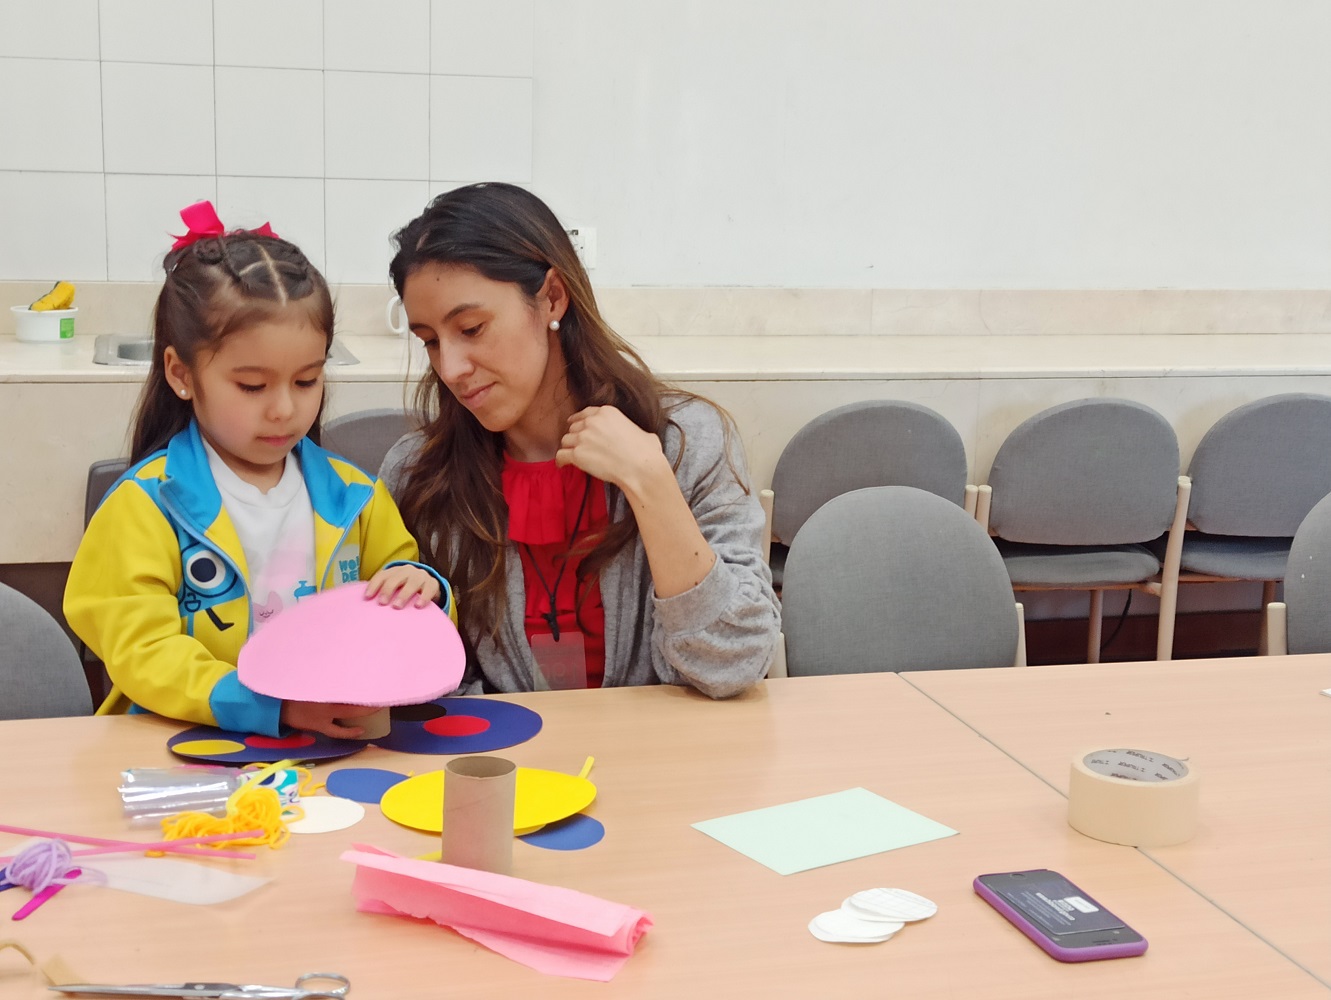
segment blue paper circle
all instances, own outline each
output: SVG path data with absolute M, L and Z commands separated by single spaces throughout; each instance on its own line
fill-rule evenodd
M 445 714 L 477 717 L 489 721 L 489 727 L 481 733 L 458 736 L 437 735 L 426 730 L 424 722 L 393 718 L 389 736 L 371 741 L 379 748 L 400 752 L 443 755 L 481 753 L 507 748 L 529 740 L 539 732 L 542 726 L 542 718 L 532 710 L 510 702 L 484 697 L 443 697 L 431 703 L 445 709 Z
M 365 741 L 336 739 L 316 733 L 305 734 L 314 737 L 315 743 L 300 747 L 283 747 L 263 748 L 246 746 L 243 750 L 228 753 L 210 754 L 197 754 L 176 750 L 179 744 L 202 740 L 229 740 L 244 745 L 247 738 L 256 734 L 222 730 L 214 727 L 196 726 L 176 734 L 168 740 L 167 748 L 178 756 L 188 759 L 228 764 L 271 763 L 283 760 L 311 761 L 344 757 L 364 749 L 367 745 Z
M 407 775 L 383 769 L 371 768 L 340 768 L 329 773 L 326 780 L 326 788 L 329 795 L 348 799 L 367 804 L 378 804 L 386 791 L 398 783 L 406 779 Z
M 605 832 L 604 826 L 598 820 L 583 814 L 576 814 L 563 820 L 549 824 L 530 834 L 523 835 L 519 839 L 534 846 L 553 850 L 568 851 L 583 849 L 594 845 L 603 839 Z

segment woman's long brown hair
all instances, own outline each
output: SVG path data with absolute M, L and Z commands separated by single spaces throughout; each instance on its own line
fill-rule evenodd
M 638 426 L 663 439 L 669 422 L 663 395 L 688 396 L 658 380 L 635 351 L 606 324 L 599 311 L 586 272 L 555 214 L 536 196 L 511 184 L 485 183 L 457 189 L 435 198 L 421 215 L 394 234 L 396 252 L 389 270 L 399 296 L 409 275 L 428 263 L 469 267 L 490 280 L 516 284 L 533 305 L 550 269 L 561 277 L 571 301 L 557 331 L 566 366 L 566 381 L 576 406 L 614 405 Z M 455 398 L 431 368 L 416 389 L 416 407 L 425 416 L 424 443 L 410 468 L 398 503 L 407 525 L 419 542 L 423 556 L 449 578 L 457 594 L 463 635 L 472 643 L 486 634 L 500 642 L 499 625 L 507 611 L 506 582 L 507 506 L 502 492 L 503 434 L 488 432 Z M 638 536 L 637 520 L 629 513 L 577 548 L 579 585 Z

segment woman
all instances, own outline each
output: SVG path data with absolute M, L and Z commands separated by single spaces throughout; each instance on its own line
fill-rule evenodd
M 688 684 L 715 698 L 737 694 L 762 677 L 772 661 L 781 621 L 760 542 L 765 517 L 747 484 L 739 444 L 728 418 L 707 400 L 666 387 L 602 320 L 585 273 L 560 223 L 545 204 L 522 188 L 493 182 L 460 188 L 436 198 L 422 215 L 396 233 L 391 273 L 413 333 L 425 344 L 432 367 L 417 391 L 425 430 L 398 443 L 385 460 L 383 474 L 429 564 L 448 570 L 469 649 L 468 688 L 507 691 L 665 683 Z

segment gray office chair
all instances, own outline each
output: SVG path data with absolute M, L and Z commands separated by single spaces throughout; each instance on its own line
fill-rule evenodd
M 955 503 L 913 487 L 887 486 L 856 490 L 831 499 L 811 515 L 794 537 L 787 561 L 782 602 L 786 668 L 790 676 L 820 674 L 1010 666 L 1025 661 L 1019 605 L 1015 604 L 1007 573 L 992 541 L 974 519 Z
M 1156 658 L 1171 658 L 1178 570 L 1178 554 L 1187 502 L 1186 481 L 1179 476 L 1179 446 L 1170 423 L 1148 406 L 1125 400 L 1096 398 L 1073 401 L 1046 409 L 1015 427 L 1000 447 L 980 499 L 978 516 L 993 535 L 1016 590 L 1087 590 L 1091 594 L 1086 662 L 1099 662 L 1103 593 L 1109 589 L 1140 589 L 1161 597 Z M 1162 559 L 1145 544 L 1168 533 L 1170 540 Z
M 0 583 L 0 685 L 0 720 L 90 715 L 92 711 L 91 693 L 76 651 L 60 625 L 38 604 L 14 589 Z
M 1239 407 L 1215 422 L 1200 442 L 1189 466 L 1192 494 L 1188 513 L 1191 530 L 1185 535 L 1181 554 L 1182 582 L 1263 581 L 1263 607 L 1275 601 L 1277 582 L 1284 578 L 1294 535 L 1312 508 L 1331 491 L 1331 397 L 1304 393 L 1290 393 L 1264 398 Z
M 1331 494 L 1316 504 L 1301 523 L 1292 540 L 1284 578 L 1284 602 L 1269 602 L 1266 607 L 1270 654 L 1331 652 L 1331 575 Z
M 1284 577 L 1284 602 L 1266 604 L 1269 635 L 1269 654 L 1331 652 L 1331 575 L 1331 494 L 1316 503 L 1300 524 L 1292 540 Z
M 862 488 L 891 485 L 910 486 L 931 492 L 962 506 L 967 503 L 967 458 L 962 439 L 950 422 L 929 407 L 898 400 L 873 400 L 844 405 L 816 417 L 797 432 L 783 450 L 774 471 L 772 491 L 762 491 L 772 539 L 769 557 L 775 583 L 780 585 L 789 544 L 809 517 L 831 498 Z
M 93 462 L 90 466 L 86 484 L 84 522 L 85 527 L 110 489 L 129 467 L 129 459 L 110 459 Z
M 402 410 L 386 408 L 354 412 L 335 418 L 324 425 L 321 432 L 321 446 L 334 454 L 344 458 L 371 475 L 376 475 L 389 449 L 404 435 L 413 429 L 409 414 Z

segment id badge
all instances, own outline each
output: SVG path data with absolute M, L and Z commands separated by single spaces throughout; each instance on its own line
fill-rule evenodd
M 549 633 L 536 634 L 530 639 L 531 652 L 550 690 L 585 689 L 587 684 L 584 635 L 578 630 L 562 631 L 558 641 Z

